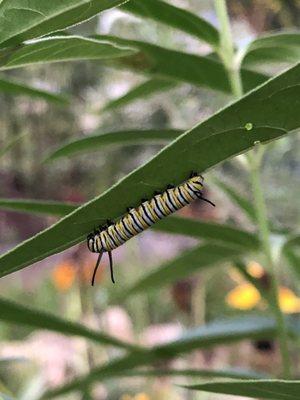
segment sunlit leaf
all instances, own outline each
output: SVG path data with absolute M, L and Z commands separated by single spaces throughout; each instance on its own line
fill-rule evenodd
M 108 145 L 133 145 L 137 144 L 141 145 L 146 144 L 165 144 L 179 136 L 184 131 L 180 130 L 170 129 L 168 130 L 129 130 L 98 134 L 95 131 L 93 135 L 73 140 L 63 145 L 46 157 L 45 161 L 48 162 L 64 157 L 68 157 L 75 154 L 87 153 L 93 151 L 99 150 Z
M 121 9 L 140 16 L 153 19 L 160 22 L 189 34 L 214 46 L 217 47 L 219 42 L 219 32 L 209 22 L 185 9 L 176 7 L 174 5 L 158 0 L 132 0 L 124 5 L 123 5 Z
M 10 80 L 0 78 L 0 92 L 7 93 L 13 95 L 21 95 L 28 96 L 32 98 L 38 98 L 47 101 L 63 105 L 68 103 L 68 100 L 66 96 L 61 95 L 49 92 L 50 91 L 43 90 L 17 82 Z
M 0 259 L 0 274 L 3 276 L 23 268 L 50 255 L 61 251 L 85 239 L 87 234 L 93 230 L 95 224 L 103 224 L 108 219 L 115 219 L 124 213 L 127 207 L 139 205 L 141 198 L 150 198 L 155 190 L 162 190 L 171 182 L 178 184 L 189 177 L 191 171 L 196 170 L 200 173 L 235 155 L 246 151 L 253 147 L 257 141 L 263 143 L 285 136 L 289 131 L 293 131 L 300 126 L 300 115 L 297 111 L 300 104 L 300 65 L 297 65 L 258 88 L 187 132 L 166 147 L 148 162 L 131 173 L 103 194 L 80 207 L 51 227 L 24 242 L 4 255 Z M 243 127 L 250 121 L 253 125 L 253 129 L 249 131 Z
M 274 63 L 278 62 L 285 63 L 289 62 L 290 63 L 299 62 L 300 58 L 300 36 L 299 32 L 283 33 L 271 34 L 260 37 L 252 42 L 249 46 L 243 60 L 243 65 L 247 66 L 255 64 L 259 65 L 263 63 Z
M 109 59 L 117 57 L 122 57 L 136 52 L 134 50 L 120 46 L 105 40 L 101 41 L 96 39 L 80 37 L 81 36 L 54 36 L 40 39 L 21 46 L 15 49 L 10 49 L 6 51 L 0 52 L 0 70 L 5 70 L 33 64 L 47 63 L 80 60 L 90 60 Z
M 184 386 L 185 388 L 193 390 L 239 396 L 244 396 L 249 398 L 277 400 L 298 400 L 300 391 L 300 381 L 288 381 L 271 379 L 269 380 L 231 381 L 227 382 L 222 382 L 204 383 L 196 385 Z
M 55 31 L 64 29 L 68 27 L 86 20 L 102 11 L 124 3 L 127 0 L 50 0 L 31 0 L 30 2 L 23 0 L 2 0 L 0 3 L 0 47 L 5 47 L 19 44 L 26 40 L 39 37 Z

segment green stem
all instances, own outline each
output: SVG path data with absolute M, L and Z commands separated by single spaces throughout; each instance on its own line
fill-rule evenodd
M 248 157 L 250 168 L 251 166 L 251 174 L 250 174 L 254 199 L 254 202 L 261 241 L 264 253 L 267 263 L 271 280 L 271 294 L 269 303 L 274 313 L 277 323 L 279 338 L 279 343 L 283 366 L 283 372 L 284 378 L 288 379 L 291 377 L 290 364 L 290 360 L 288 348 L 288 332 L 283 313 L 281 311 L 278 299 L 279 288 L 276 268 L 271 251 L 270 240 L 270 234 L 267 216 L 267 212 L 261 184 L 259 171 L 261 165 L 255 153 L 250 153 Z
M 291 377 L 289 352 L 288 349 L 288 331 L 285 322 L 278 300 L 278 283 L 275 264 L 271 253 L 270 234 L 266 207 L 259 174 L 262 156 L 262 149 L 260 145 L 257 150 L 250 153 L 248 158 L 250 169 L 250 175 L 259 232 L 263 249 L 271 279 L 271 292 L 269 298 L 269 303 L 270 307 L 273 311 L 277 324 L 279 339 L 280 350 L 282 359 L 283 369 L 283 374 L 286 379 Z M 241 97 L 243 93 L 240 70 L 240 66 L 237 61 L 238 57 L 236 56 L 230 27 L 230 23 L 226 4 L 226 0 L 215 0 L 215 7 L 220 26 L 221 38 L 218 53 L 223 62 L 224 66 L 227 71 L 228 77 L 234 97 L 237 98 Z
M 239 66 L 236 60 L 235 52 L 230 25 L 229 17 L 227 11 L 226 0 L 215 0 L 215 6 L 216 12 L 220 26 L 220 40 L 219 49 L 217 50 L 218 54 L 223 62 L 224 66 L 227 71 L 229 81 L 232 91 L 233 95 L 237 98 L 241 97 L 243 93 L 243 90 L 241 78 L 239 70 Z

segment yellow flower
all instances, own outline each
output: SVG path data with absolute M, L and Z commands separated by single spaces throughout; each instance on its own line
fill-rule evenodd
M 139 393 L 134 396 L 131 396 L 127 394 L 122 395 L 120 399 L 121 400 L 151 400 L 149 396 L 145 393 Z
M 242 310 L 249 310 L 259 305 L 264 306 L 259 292 L 252 284 L 247 282 L 241 277 L 238 280 L 236 274 L 229 274 L 238 285 L 227 294 L 225 300 L 230 307 Z M 300 298 L 289 288 L 281 286 L 279 289 L 278 297 L 279 305 L 283 313 L 289 314 L 296 313 L 300 313 Z M 247 270 L 250 275 L 262 282 L 264 278 L 268 276 L 261 265 L 254 261 L 252 261 L 247 266 Z
M 226 299 L 227 304 L 231 307 L 242 310 L 249 310 L 253 308 L 260 302 L 261 298 L 259 291 L 250 283 L 242 283 L 233 289 L 227 294 Z
M 280 287 L 279 290 L 279 304 L 282 311 L 282 312 L 287 314 L 298 313 L 300 312 L 300 298 L 296 296 L 294 292 L 288 288 L 286 287 Z
M 52 279 L 55 286 L 58 290 L 62 291 L 66 291 L 72 287 L 75 277 L 75 271 L 76 273 L 74 266 L 71 262 L 67 261 L 60 262 L 62 263 L 57 264 L 52 273 Z

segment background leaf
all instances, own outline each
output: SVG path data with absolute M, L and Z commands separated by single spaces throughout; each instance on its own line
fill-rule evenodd
M 285 63 L 290 62 L 290 63 L 299 62 L 300 58 L 300 35 L 298 31 L 294 33 L 284 33 L 270 34 L 260 37 L 252 42 L 249 46 L 242 62 L 244 66 L 253 65 L 259 65 L 263 63 L 268 63 L 281 62 Z
M 146 275 L 138 281 L 131 287 L 127 289 L 122 289 L 121 299 L 125 298 L 141 292 L 147 293 L 151 289 L 157 289 L 170 284 L 191 275 L 196 272 L 205 268 L 214 266 L 222 262 L 228 261 L 241 255 L 247 251 L 244 247 L 244 249 L 231 248 L 215 244 L 205 244 L 190 250 L 186 251 L 176 258 L 167 262 Z
M 249 149 L 258 141 L 263 142 L 273 140 L 300 126 L 300 114 L 296 111 L 300 101 L 300 65 L 297 65 L 236 102 L 195 127 L 167 146 L 150 161 L 133 172 L 101 196 L 80 207 L 54 225 L 11 250 L 0 258 L 0 275 L 3 276 L 15 271 L 84 240 L 95 224 L 101 224 L 109 218 L 114 219 L 123 214 L 128 205 L 137 206 L 143 197 L 152 197 L 153 191 L 165 188 L 169 182 L 177 184 L 185 180 L 193 169 L 202 172 L 226 159 Z M 235 128 L 244 125 L 249 122 L 255 127 L 249 131 L 243 128 Z M 267 127 L 257 127 L 263 122 Z M 174 162 L 176 162 L 176 174 L 174 174 Z M 276 128 L 270 128 L 270 124 L 275 124 Z M 224 128 L 230 130 L 221 132 Z
M 0 198 L 0 209 L 1 209 L 31 213 L 50 215 L 59 216 L 63 216 L 75 210 L 80 204 L 65 203 L 52 201 L 42 201 L 30 199 L 26 199 L 22 200 L 18 199 L 6 199 Z
M 208 378 L 218 378 L 223 377 L 235 379 L 259 379 L 266 378 L 266 375 L 255 371 L 250 370 L 246 370 L 242 368 L 232 368 L 228 369 L 219 370 L 205 369 L 158 369 L 148 370 L 136 370 L 120 371 L 120 377 L 133 377 L 137 376 L 148 377 L 177 376 L 195 377 Z
M 68 104 L 69 100 L 66 96 L 53 93 L 26 85 L 10 80 L 0 78 L 0 92 L 7 93 L 13 95 L 23 95 L 28 96 L 34 98 L 39 98 L 51 102 L 63 105 Z
M 223 190 L 230 199 L 232 201 L 236 203 L 240 208 L 246 214 L 250 221 L 251 221 L 256 224 L 256 213 L 254 208 L 250 201 L 245 197 L 239 194 L 233 187 L 229 185 L 224 182 L 217 179 L 214 179 L 214 181 L 217 185 L 219 187 Z
M 126 343 L 102 333 L 86 327 L 80 324 L 66 320 L 62 318 L 37 310 L 28 308 L 11 301 L 1 298 L 0 299 L 0 308 L 1 306 L 0 320 L 3 321 L 20 325 L 26 325 L 34 328 L 45 329 L 68 335 L 73 335 L 83 337 L 105 345 L 110 345 L 125 349 L 135 350 L 137 347 Z
M 219 224 L 211 222 L 205 222 L 193 219 L 173 216 L 171 217 L 160 221 L 152 227 L 152 229 L 169 233 L 186 235 L 201 239 L 208 240 L 211 244 L 213 240 L 214 242 L 231 247 L 240 246 L 249 249 L 257 249 L 259 246 L 259 239 L 253 234 L 243 230 L 223 224 Z
M 113 60 L 109 65 L 123 68 L 147 74 L 153 78 L 160 78 L 182 82 L 186 82 L 191 84 L 210 88 L 211 89 L 227 93 L 231 93 L 231 87 L 227 77 L 227 73 L 222 63 L 211 57 L 200 56 L 192 54 L 168 49 L 142 41 L 123 39 L 113 36 L 99 35 L 94 36 L 100 40 L 110 40 L 119 45 L 134 48 L 140 51 L 135 54 L 118 60 Z M 243 84 L 245 91 L 252 89 L 265 81 L 268 77 L 262 73 L 256 72 L 250 70 L 242 69 L 241 73 Z
M 14 50 L 10 50 L 0 54 L 0 70 L 5 70 L 35 64 L 69 61 L 80 60 L 91 60 L 104 59 L 124 56 L 135 52 L 134 50 L 116 45 L 107 41 L 102 41 L 95 39 L 76 36 L 54 36 L 37 40 L 28 44 L 20 46 Z
M 108 145 L 131 145 L 148 143 L 153 144 L 166 143 L 178 137 L 184 131 L 175 129 L 153 130 L 135 130 L 130 130 L 96 134 L 97 130 L 93 135 L 87 137 L 76 139 L 63 145 L 46 157 L 45 161 L 48 162 L 60 158 L 76 154 L 85 153 L 98 150 Z
M 26 40 L 42 36 L 58 30 L 64 29 L 69 26 L 79 23 L 88 19 L 102 11 L 121 4 L 125 2 L 126 0 L 97 0 L 31 0 L 29 4 L 21 0 L 12 2 L 3 0 L 0 4 L 0 47 L 5 47 L 19 44 Z
M 28 133 L 27 132 L 23 133 L 18 134 L 11 139 L 1 150 L 0 148 L 0 158 L 2 157 L 8 152 L 22 140 Z
M 133 352 L 123 357 L 114 360 L 94 369 L 88 374 L 78 378 L 63 386 L 53 390 L 46 392 L 43 398 L 51 398 L 66 394 L 70 392 L 78 390 L 91 384 L 106 379 L 119 376 L 122 371 L 126 373 L 133 368 L 144 365 L 150 365 L 158 361 L 166 360 L 178 355 L 180 353 L 185 353 L 190 351 L 220 344 L 224 344 L 246 339 L 273 338 L 276 334 L 275 322 L 271 319 L 258 316 L 247 316 L 249 317 L 226 319 L 228 320 L 212 322 L 204 326 L 186 331 L 180 338 L 162 345 L 154 347 L 148 350 L 137 352 Z
M 146 2 L 142 0 L 131 0 L 131 1 L 123 5 L 122 9 L 128 12 L 133 13 L 142 17 L 150 18 L 182 31 L 208 43 L 217 48 L 219 41 L 219 32 L 209 22 L 198 16 L 184 9 L 176 7 L 163 1 L 157 0 L 147 0 Z
M 115 99 L 114 99 L 109 102 L 104 106 L 103 111 L 113 110 L 119 107 L 127 105 L 137 100 L 141 99 L 143 100 L 149 96 L 162 91 L 165 91 L 174 87 L 177 85 L 177 81 L 171 81 L 164 79 L 149 79 L 143 83 L 136 86 L 130 90 L 124 95 Z
M 244 396 L 257 399 L 284 400 L 299 400 L 300 385 L 300 381 L 269 380 L 252 380 L 250 381 L 217 382 L 187 386 L 183 386 L 189 389 L 202 391 L 215 393 L 219 393 L 238 396 Z

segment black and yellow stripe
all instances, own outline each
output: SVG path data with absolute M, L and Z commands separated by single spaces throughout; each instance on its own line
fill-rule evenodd
M 202 197 L 203 183 L 202 175 L 194 174 L 190 178 L 182 184 L 176 187 L 170 187 L 162 193 L 155 195 L 151 200 L 142 202 L 140 206 L 134 209 L 129 210 L 121 219 L 107 227 L 103 227 L 99 230 L 89 235 L 87 239 L 89 250 L 100 254 L 94 273 L 93 280 L 102 255 L 105 251 L 109 253 L 111 270 L 112 275 L 112 264 L 111 251 L 122 245 L 125 242 L 139 233 L 147 229 L 161 219 L 173 213 L 187 205 L 198 198 L 205 200 L 214 205 L 210 201 Z

